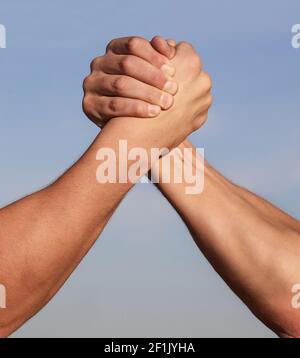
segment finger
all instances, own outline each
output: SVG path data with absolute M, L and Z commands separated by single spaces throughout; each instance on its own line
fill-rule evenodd
M 114 74 L 125 75 L 134 78 L 139 81 L 143 82 L 147 84 L 165 91 L 171 94 L 175 94 L 177 91 L 177 85 L 173 80 L 167 79 L 163 72 L 139 57 L 130 55 L 114 55 L 112 56 L 105 56 L 102 60 L 102 70 L 107 74 Z
M 145 118 L 156 117 L 160 113 L 161 109 L 159 106 L 153 105 L 140 100 L 127 98 L 117 97 L 93 96 L 92 107 L 90 111 L 94 118 L 99 118 L 129 117 L 134 117 Z
M 204 92 L 209 93 L 211 92 L 213 85 L 211 76 L 206 72 L 204 71 L 202 71 L 199 76 L 198 80 L 201 85 L 202 88 Z
M 174 47 L 170 46 L 166 40 L 159 36 L 155 36 L 151 41 L 151 44 L 154 49 L 168 58 L 171 59 L 174 57 L 176 50 L 175 51 Z
M 176 47 L 176 41 L 173 39 L 168 39 L 167 42 L 171 47 Z
M 142 100 L 150 104 L 159 105 L 163 109 L 168 109 L 172 106 L 174 102 L 174 98 L 171 94 L 139 81 L 133 78 L 125 76 L 113 75 L 104 75 L 99 78 L 99 80 L 95 81 L 95 86 L 91 86 L 90 91 L 91 91 L 100 95 L 109 96 L 137 99 Z
M 123 55 L 134 55 L 143 59 L 159 69 L 166 64 L 172 67 L 172 65 L 168 59 L 164 54 L 157 51 L 152 47 L 149 41 L 143 38 L 139 37 L 127 37 L 125 38 L 117 39 L 110 42 L 107 48 L 108 53 L 110 51 L 116 54 Z

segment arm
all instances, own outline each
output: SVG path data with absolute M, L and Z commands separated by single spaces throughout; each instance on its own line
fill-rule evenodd
M 180 85 L 174 106 L 168 111 L 164 111 L 154 118 L 134 118 L 125 116 L 111 119 L 82 158 L 57 181 L 45 189 L 27 197 L 5 208 L 0 210 L 0 282 L 7 288 L 7 309 L 0 310 L 0 336 L 7 336 L 43 307 L 63 284 L 93 244 L 118 205 L 134 183 L 129 181 L 125 183 L 107 183 L 99 184 L 95 178 L 99 163 L 95 159 L 100 148 L 109 148 L 114 151 L 118 164 L 130 168 L 130 161 L 122 159 L 119 155 L 119 139 L 127 139 L 128 151 L 133 148 L 142 148 L 149 154 L 153 147 L 161 148 L 177 146 L 187 135 L 203 124 L 195 115 L 199 110 L 197 89 L 204 80 L 200 77 L 199 58 L 189 44 L 182 44 L 177 48 L 178 54 L 174 60 L 177 71 L 176 79 Z M 97 121 L 101 118 L 97 106 L 117 113 L 121 101 L 113 101 L 114 106 L 109 105 L 111 99 L 98 96 L 93 91 L 94 77 L 85 82 L 85 94 L 84 107 Z M 126 71 L 136 69 L 136 58 L 121 60 Z M 139 176 L 145 174 L 150 167 L 148 162 L 141 160 Z M 138 110 L 148 108 L 148 104 L 139 102 Z M 187 94 L 185 88 L 192 88 L 195 95 Z M 120 56 L 114 57 L 119 70 Z M 155 80 L 162 79 L 161 75 L 156 71 Z M 182 106 L 191 109 L 183 115 Z M 113 61 L 106 61 L 105 56 L 102 60 L 112 66 Z M 194 65 L 194 69 L 190 69 L 190 64 Z M 97 66 L 99 60 L 92 64 Z M 128 108 L 133 111 L 133 105 Z
M 186 195 L 187 183 L 177 184 L 161 184 L 161 177 L 162 171 L 155 173 L 155 168 L 151 168 L 160 181 L 159 188 L 174 206 L 188 226 L 197 244 L 219 273 L 246 304 L 261 320 L 281 336 L 300 336 L 299 313 L 291 307 L 292 293 L 292 286 L 297 283 L 300 270 L 298 263 L 298 253 L 300 249 L 299 238 L 300 223 L 267 202 L 246 190 L 230 182 L 206 163 L 205 174 L 205 188 L 203 193 L 198 195 Z M 170 58 L 175 55 L 164 40 L 155 38 L 152 42 L 152 46 L 159 52 Z M 203 106 L 199 116 L 206 118 L 211 101 L 205 94 L 209 93 L 210 86 L 206 86 L 207 92 L 203 91 L 198 100 Z M 140 46 L 134 46 L 134 55 L 144 57 L 143 46 L 140 42 Z M 120 53 L 128 53 L 127 49 L 112 46 L 111 50 Z M 193 147 L 186 141 L 179 148 Z M 128 82 L 127 91 L 122 91 L 121 95 L 125 98 L 130 86 Z M 130 84 L 138 89 L 141 84 L 137 82 Z M 141 100 L 145 95 L 146 91 L 139 91 Z M 167 41 L 171 47 L 175 46 L 175 41 Z M 169 159 L 166 157 L 160 160 L 160 165 Z M 175 166 L 171 161 L 171 172 L 174 172 Z M 113 97 L 120 95 L 117 91 L 112 93 Z M 101 89 L 101 83 L 96 81 L 96 85 Z M 197 155 L 193 155 L 194 163 Z M 184 111 L 189 107 L 183 107 Z
M 300 337 L 300 312 L 292 307 L 292 287 L 299 281 L 300 273 L 300 223 L 274 206 L 246 190 L 232 183 L 206 163 L 205 168 L 205 183 L 204 190 L 201 194 L 193 195 L 186 195 L 185 191 L 186 183 L 176 184 L 172 183 L 168 184 L 159 183 L 159 188 L 172 204 L 187 225 L 196 243 L 215 269 L 239 297 L 243 300 L 253 313 L 280 336 L 285 337 Z M 186 141 L 179 148 L 192 148 L 191 144 Z M 161 158 L 161 165 L 161 174 L 163 170 L 163 162 L 168 158 Z M 172 169 L 178 164 L 174 160 Z M 194 149 L 194 163 L 196 159 L 196 153 Z

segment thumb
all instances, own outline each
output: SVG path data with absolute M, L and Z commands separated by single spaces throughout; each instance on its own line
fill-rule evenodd
M 175 56 L 176 50 L 174 46 L 175 46 L 176 46 L 176 42 L 174 40 L 170 40 L 166 41 L 166 40 L 159 36 L 155 36 L 151 41 L 151 44 L 156 51 L 165 56 L 169 59 L 171 59 Z
M 169 46 L 174 47 L 176 47 L 176 41 L 173 39 L 168 39 L 167 42 L 169 45 Z

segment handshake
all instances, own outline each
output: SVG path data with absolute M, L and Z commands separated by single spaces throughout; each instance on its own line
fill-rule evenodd
M 201 59 L 190 44 L 156 37 L 150 42 L 137 36 L 110 41 L 105 56 L 96 58 L 91 65 L 91 73 L 84 81 L 83 109 L 89 118 L 102 129 L 100 133 L 87 151 L 70 169 L 51 185 L 0 210 L 0 287 L 5 294 L 0 301 L 2 308 L 0 316 L 0 337 L 7 337 L 43 307 L 54 296 L 96 241 L 118 206 L 136 181 L 150 170 L 157 178 L 158 188 L 178 213 L 189 230 L 198 247 L 221 277 L 259 319 L 281 337 L 300 337 L 300 259 L 300 222 L 288 215 L 265 200 L 231 182 L 210 166 L 207 162 L 199 169 L 197 152 L 186 137 L 203 126 L 208 117 L 208 111 L 212 104 L 212 83 L 209 75 L 203 71 Z M 164 171 L 159 170 L 172 153 L 177 161 L 168 162 L 169 174 L 181 171 L 182 151 L 190 150 L 188 160 L 190 172 L 199 172 L 205 177 L 205 184 L 202 190 L 194 195 L 186 195 L 185 183 L 172 179 L 168 181 L 160 180 Z M 100 180 L 95 180 L 95 173 L 99 172 L 96 159 L 101 160 L 106 156 L 108 172 L 111 164 L 119 169 L 119 180 L 109 181 L 102 180 L 106 170 L 102 168 Z M 135 152 L 136 147 L 144 149 L 145 156 L 141 155 L 135 180 L 128 181 L 121 177 L 121 172 L 129 176 L 128 163 L 140 156 Z M 134 154 L 130 157 L 123 158 L 117 148 L 119 140 L 126 140 L 126 148 Z M 154 165 L 146 159 L 154 147 L 160 149 Z
M 131 37 L 114 40 L 110 42 L 105 55 L 94 59 L 91 65 L 91 74 L 85 79 L 83 87 L 85 95 L 83 101 L 83 109 L 87 116 L 100 127 L 104 127 L 112 118 L 128 117 L 139 118 L 140 123 L 148 122 L 147 126 L 158 134 L 155 140 L 155 144 L 161 147 L 174 148 L 186 139 L 189 134 L 203 126 L 208 116 L 208 111 L 212 103 L 211 87 L 212 87 L 210 76 L 202 68 L 202 63 L 199 56 L 190 44 L 183 42 L 178 44 L 173 40 L 166 40 L 157 36 L 150 42 L 140 37 Z M 136 120 L 131 122 L 137 124 Z

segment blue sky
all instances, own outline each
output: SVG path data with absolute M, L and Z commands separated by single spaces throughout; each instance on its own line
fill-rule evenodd
M 138 35 L 150 38 L 157 34 L 191 42 L 201 54 L 206 68 L 213 78 L 215 103 L 205 128 L 191 137 L 194 144 L 205 149 L 207 159 L 229 178 L 267 198 L 293 215 L 300 217 L 299 199 L 300 195 L 299 140 L 300 51 L 291 47 L 291 26 L 300 22 L 300 4 L 298 0 L 283 1 L 193 0 L 138 1 L 134 0 L 87 1 L 3 0 L 0 6 L 0 24 L 5 25 L 7 32 L 7 49 L 0 49 L 0 158 L 1 174 L 0 205 L 4 205 L 46 185 L 58 176 L 77 159 L 97 134 L 97 128 L 86 120 L 81 111 L 82 80 L 87 75 L 92 58 L 103 53 L 106 43 L 113 38 L 130 35 Z M 37 316 L 16 333 L 16 337 L 45 336 L 244 336 L 268 337 L 273 335 L 253 317 L 213 271 L 196 247 L 176 213 L 151 185 L 138 185 L 126 198 L 94 248 L 55 299 Z

